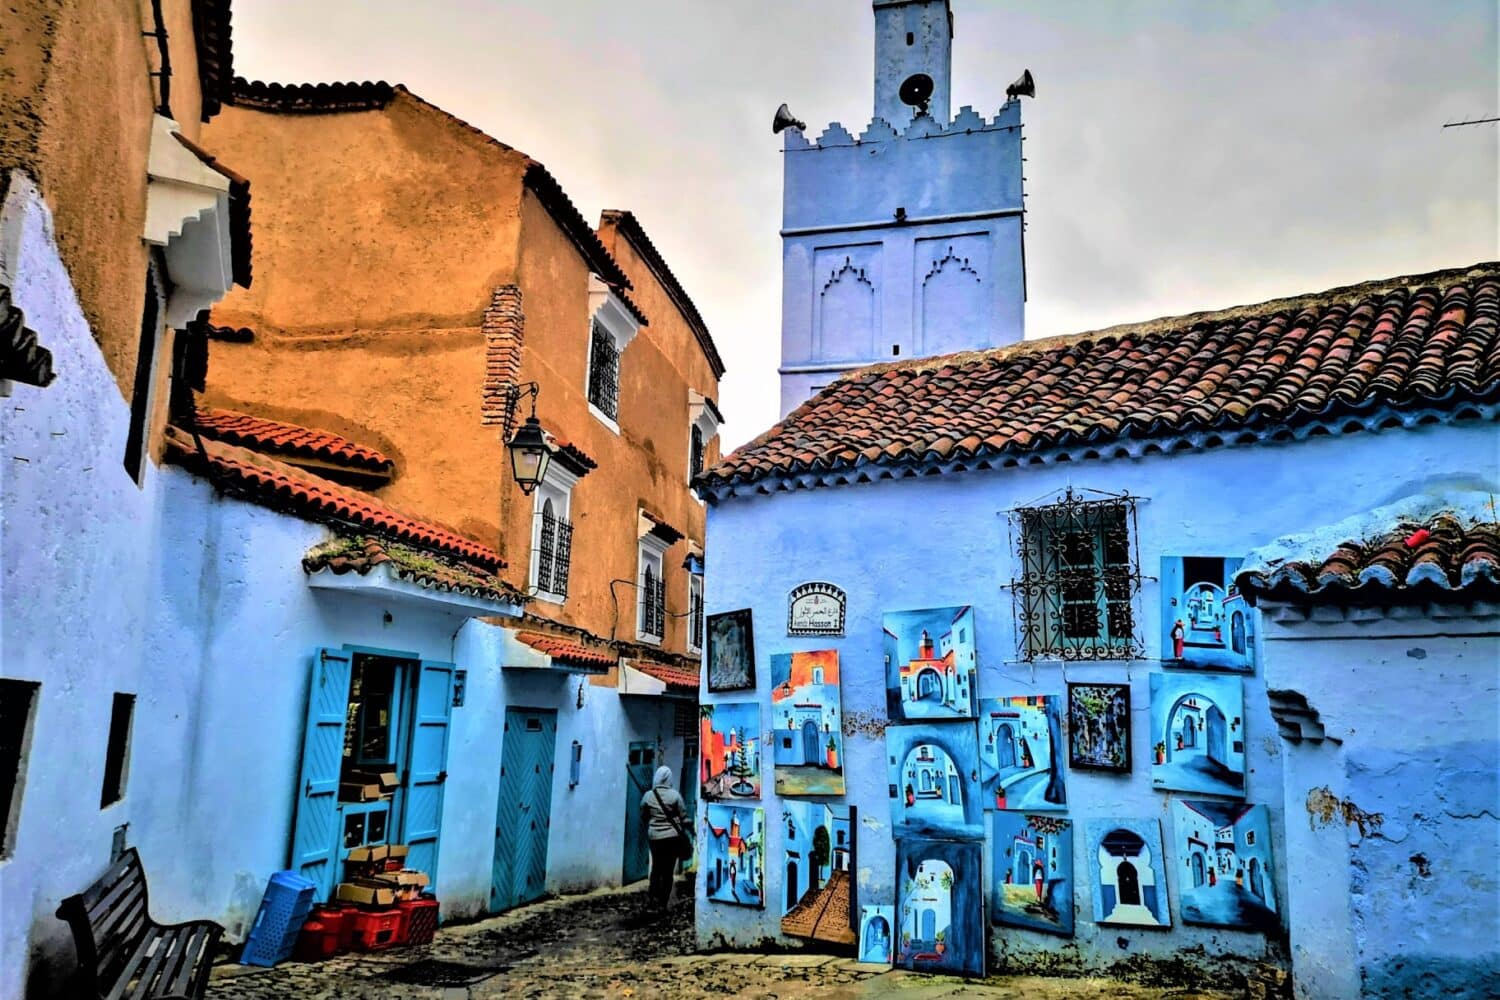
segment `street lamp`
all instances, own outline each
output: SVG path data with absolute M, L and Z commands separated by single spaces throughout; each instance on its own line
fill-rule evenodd
M 535 413 L 535 402 L 540 387 L 535 382 L 512 386 L 507 402 L 506 431 L 514 422 L 514 412 L 523 391 L 530 392 L 532 413 L 506 442 L 514 478 L 524 495 L 530 495 L 544 478 L 551 458 L 551 449 Z

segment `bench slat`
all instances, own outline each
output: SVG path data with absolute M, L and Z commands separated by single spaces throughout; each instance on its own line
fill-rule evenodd
M 172 928 L 163 932 L 151 964 L 142 976 L 136 988 L 129 994 L 130 998 L 151 998 L 169 995 L 168 981 L 183 951 L 186 936 L 182 928 Z
M 189 989 L 185 992 L 187 996 L 200 998 L 205 994 L 213 963 L 214 954 L 224 930 L 222 926 L 211 921 L 205 921 L 206 933 L 201 957 L 198 963 L 197 970 Z
M 80 895 L 83 906 L 86 911 L 92 911 L 96 903 L 124 878 L 131 874 L 128 870 L 133 867 L 137 870 L 139 879 L 144 881 L 144 872 L 140 864 L 137 852 L 132 848 L 126 850 L 93 884 Z
M 90 925 L 89 930 L 96 947 L 96 968 L 102 978 L 112 978 L 111 972 L 133 949 L 140 939 L 151 927 L 144 900 L 144 894 L 137 894 L 118 909 L 112 912 L 105 922 Z
M 197 967 L 203 941 L 206 935 L 201 924 L 193 924 L 185 928 L 186 932 L 175 969 L 171 970 L 169 979 L 167 970 L 163 972 L 163 983 L 167 985 L 166 993 L 173 996 L 185 995 L 189 984 Z
M 152 935 L 144 935 L 121 970 L 111 989 L 105 996 L 104 1000 L 120 1000 L 136 971 L 147 958 L 149 948 L 153 940 Z
M 136 913 L 145 909 L 146 897 L 145 885 L 137 883 L 129 886 L 118 898 L 114 899 L 109 910 L 90 915 L 89 922 L 96 941 L 107 938 L 129 923 Z

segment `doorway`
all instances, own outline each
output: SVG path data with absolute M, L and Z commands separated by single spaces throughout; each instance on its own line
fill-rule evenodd
M 509 909 L 545 895 L 556 733 L 556 711 L 507 707 L 503 734 L 500 787 L 496 816 L 490 912 Z
M 657 762 L 657 744 L 653 741 L 631 742 L 628 749 L 624 832 L 624 852 L 621 883 L 627 885 L 644 878 L 649 874 L 650 858 L 647 832 L 640 813 L 642 800 L 651 789 Z
M 1117 880 L 1121 905 L 1139 905 L 1141 901 L 1138 872 L 1135 866 L 1128 861 L 1121 861 L 1117 867 Z
M 803 764 L 816 765 L 820 757 L 820 746 L 819 735 L 816 723 L 812 721 L 806 721 L 802 727 L 802 742 Z

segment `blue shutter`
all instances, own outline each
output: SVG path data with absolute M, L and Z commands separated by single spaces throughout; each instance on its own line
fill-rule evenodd
M 327 899 L 338 879 L 338 858 L 340 837 L 338 797 L 352 667 L 349 653 L 322 648 L 313 656 L 290 868 L 312 881 L 318 888 L 318 899 Z
M 438 844 L 442 814 L 451 711 L 454 665 L 423 661 L 419 668 L 412 732 L 409 773 L 407 783 L 403 839 L 409 849 L 407 867 L 427 873 L 435 888 L 437 880 Z

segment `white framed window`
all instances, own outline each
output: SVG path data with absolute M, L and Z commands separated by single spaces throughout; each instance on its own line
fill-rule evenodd
M 690 387 L 689 392 L 689 421 L 687 471 L 686 481 L 691 484 L 694 478 L 703 471 L 707 464 L 709 442 L 718 435 L 722 417 L 713 401 Z
M 637 640 L 660 645 L 665 635 L 665 607 L 664 556 L 668 545 L 656 536 L 647 534 L 639 539 L 637 603 Z
M 625 349 L 638 332 L 642 324 L 617 293 L 595 275 L 589 275 L 589 302 L 590 320 L 588 362 L 585 374 L 585 391 L 591 413 L 614 432 L 619 433 L 619 411 L 622 359 Z
M 529 588 L 537 599 L 562 604 L 567 598 L 570 574 L 572 541 L 571 495 L 578 478 L 555 461 L 549 463 L 543 480 L 537 486 L 533 494 L 533 513 Z
M 689 609 L 687 647 L 690 652 L 701 652 L 704 644 L 704 623 L 703 574 L 693 571 L 689 577 Z

